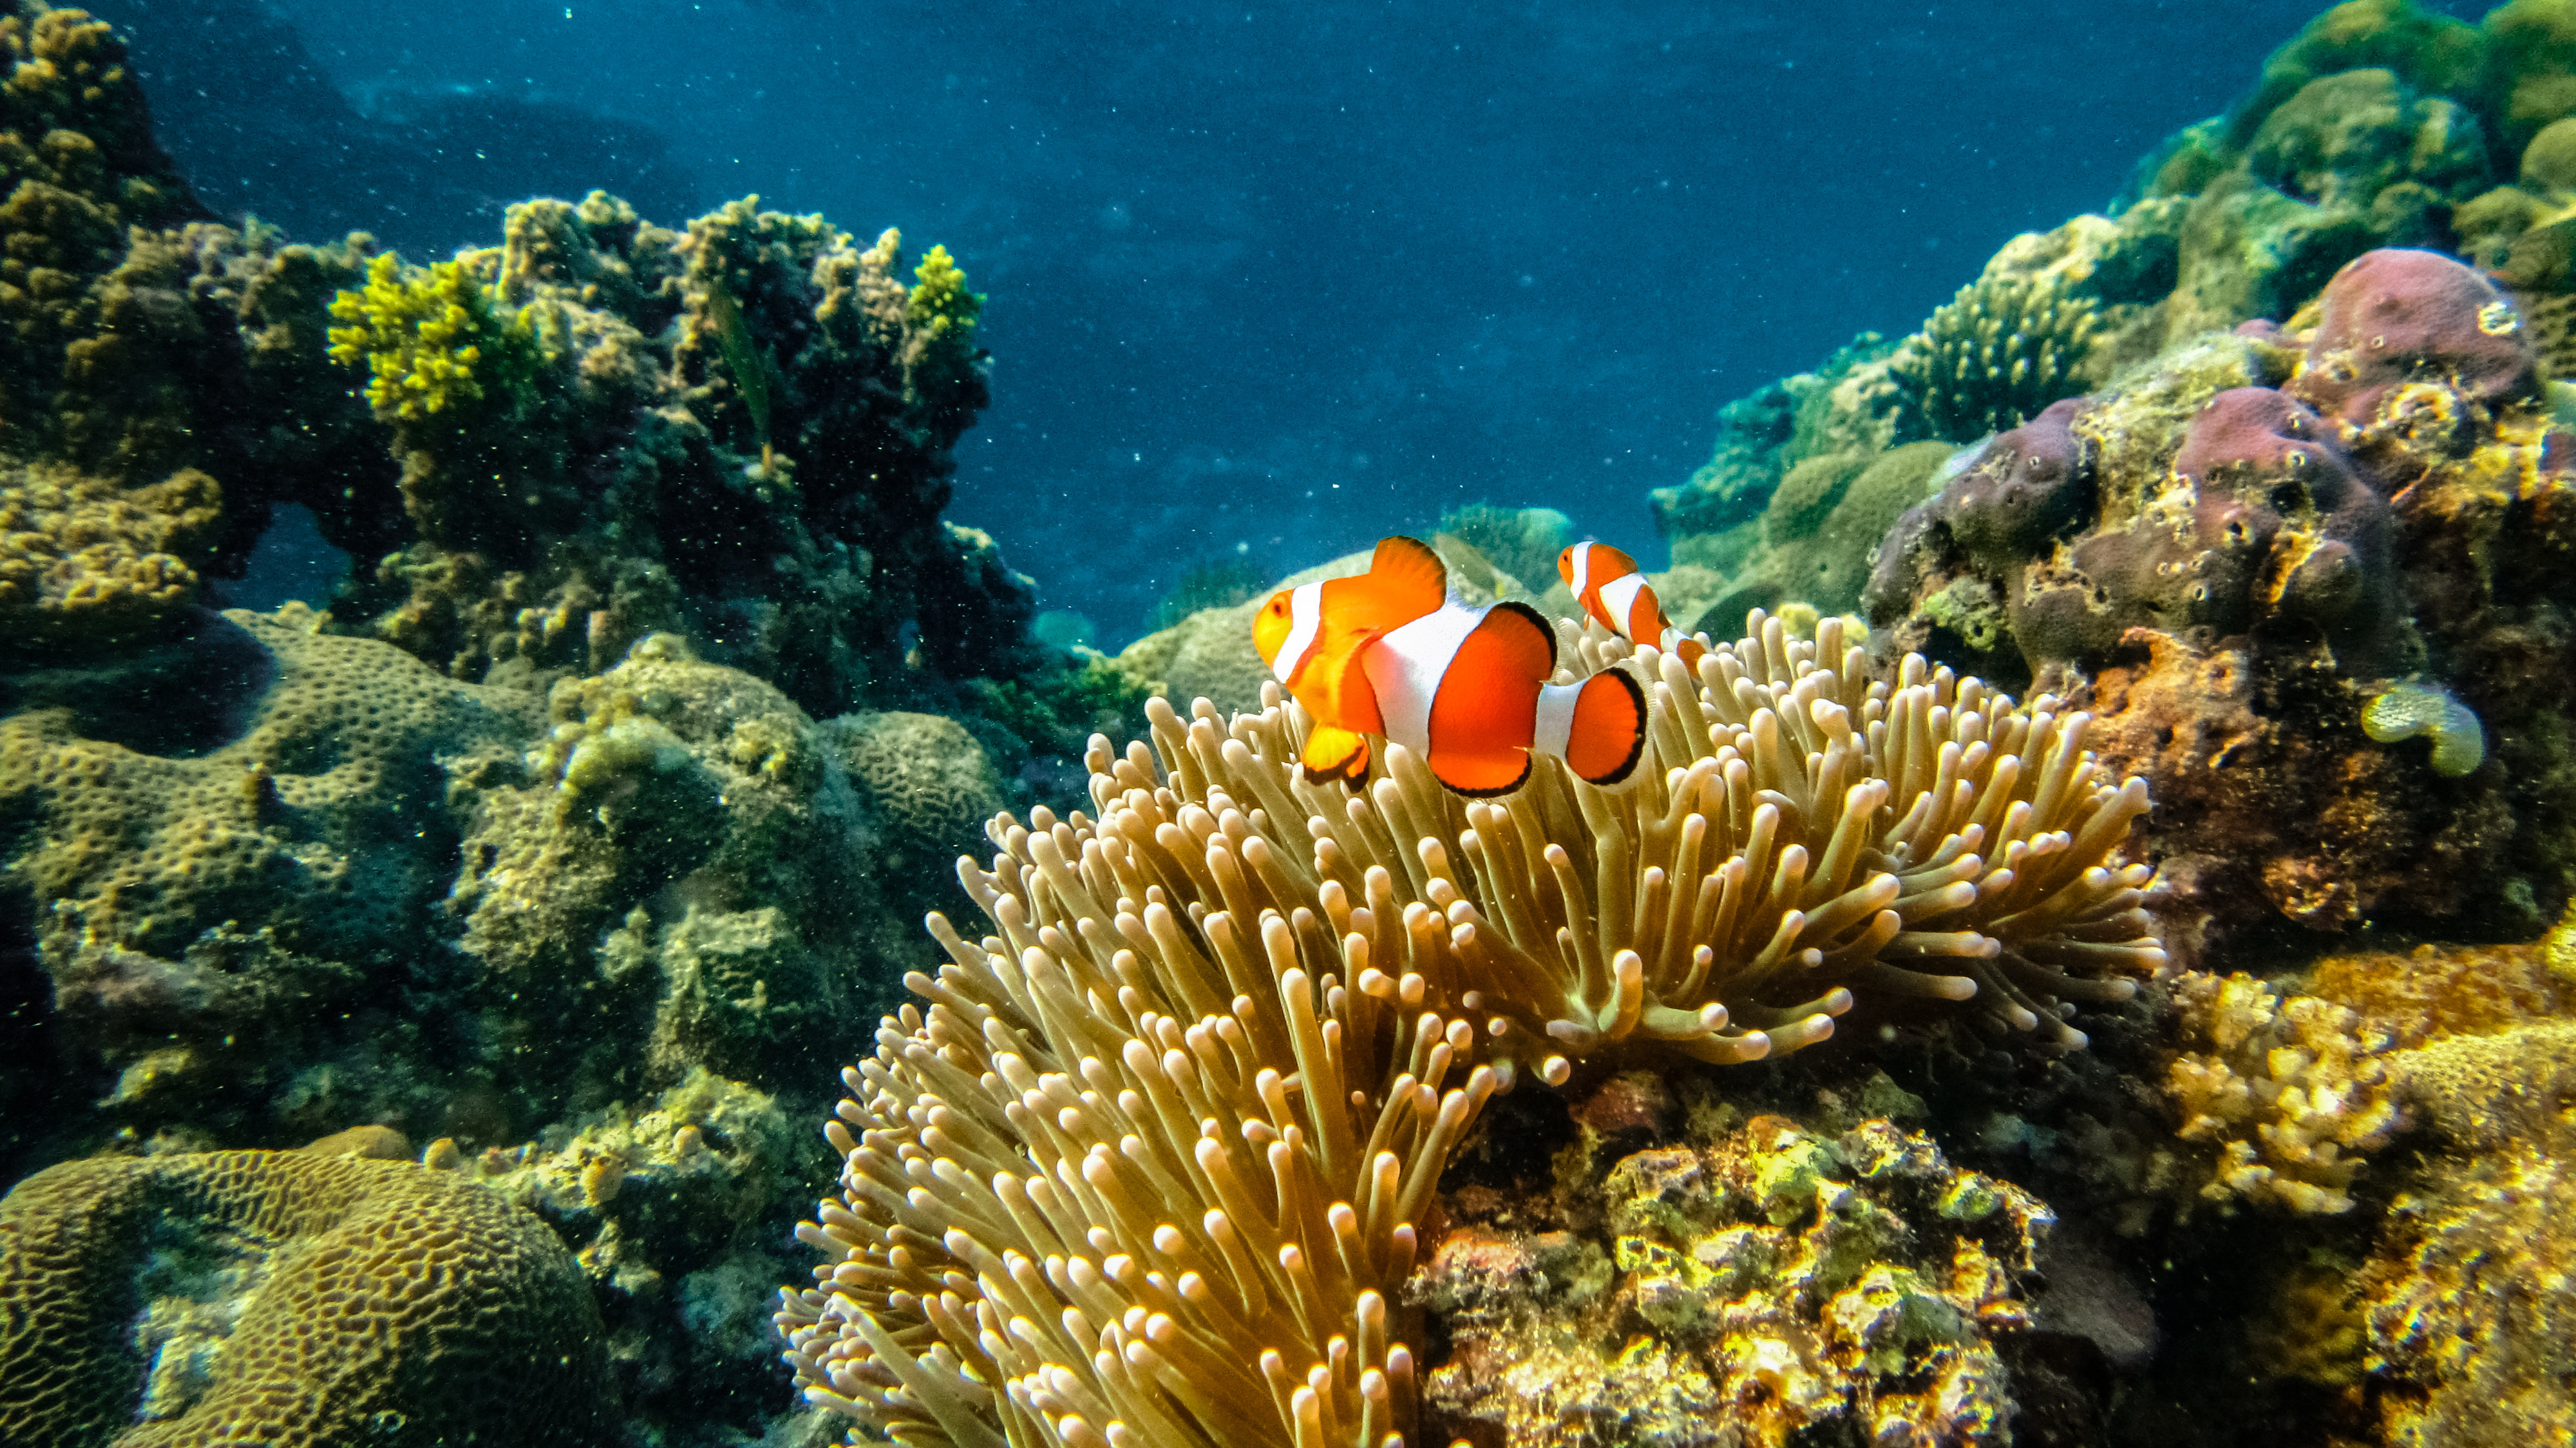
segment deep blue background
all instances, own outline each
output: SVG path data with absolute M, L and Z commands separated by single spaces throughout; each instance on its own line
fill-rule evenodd
M 2298 0 L 1984 4 L 1373 3 L 927 3 L 923 0 L 454 0 L 408 6 L 286 0 L 253 17 L 240 0 L 98 0 L 131 30 L 169 144 L 214 204 L 279 218 L 302 236 L 364 226 L 416 256 L 498 239 L 498 207 L 534 189 L 622 188 L 667 223 L 747 192 L 867 234 L 897 224 L 912 251 L 944 241 L 987 294 L 996 404 L 965 442 L 954 518 L 993 530 L 1051 605 L 1089 611 L 1114 647 L 1187 564 L 1239 554 L 1280 569 L 1303 566 L 1469 501 L 1560 506 L 1588 530 L 1654 555 L 1644 497 L 1705 459 L 1719 403 L 1814 361 L 1859 330 L 1909 331 L 2010 236 L 2107 203 L 2144 149 L 2248 89 L 2264 55 L 2321 7 Z

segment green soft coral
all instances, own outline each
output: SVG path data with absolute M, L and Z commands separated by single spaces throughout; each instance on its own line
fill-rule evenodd
M 366 366 L 371 375 L 365 395 L 381 421 L 416 422 L 486 397 L 485 381 L 500 382 L 530 341 L 525 317 L 506 326 L 494 314 L 484 286 L 460 261 L 441 262 L 407 273 L 393 254 L 376 256 L 361 290 L 339 292 L 329 311 L 340 324 L 328 332 L 330 358 L 346 367 Z

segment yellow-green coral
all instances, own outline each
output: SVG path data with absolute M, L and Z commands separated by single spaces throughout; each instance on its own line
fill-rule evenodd
M 937 436 L 959 426 L 986 400 L 975 337 L 984 297 L 967 289 L 965 275 L 942 246 L 934 246 L 923 256 L 904 304 L 905 336 L 902 361 L 916 425 Z
M 2485 759 L 2484 731 L 2477 714 L 2437 685 L 2408 682 L 2394 685 L 2364 708 L 2362 715 L 2363 730 L 2376 742 L 2394 743 L 2429 734 L 2433 741 L 2431 764 L 2436 773 L 2454 777 L 2472 774 Z
M 985 297 L 966 288 L 966 277 L 942 244 L 932 246 L 915 270 L 915 283 L 906 301 L 906 321 L 927 346 L 971 350 L 970 336 L 978 324 Z
M 380 420 L 416 421 L 485 397 L 484 379 L 494 374 L 511 339 L 494 315 L 482 284 L 458 261 L 441 262 L 407 274 L 393 254 L 374 258 L 361 291 L 340 291 L 329 311 L 342 324 L 329 329 L 330 358 L 351 369 L 365 364 L 372 376 L 365 393 Z
M 2179 1125 L 2177 1136 L 2215 1151 L 2198 1197 L 2228 1207 L 2237 1199 L 2300 1213 L 2337 1214 L 2353 1207 L 2348 1190 L 2360 1172 L 2363 1157 L 2395 1135 L 2403 1120 L 2388 1091 L 2382 1039 L 2364 1039 L 2355 1013 L 2315 996 L 2284 996 L 2256 977 L 2184 972 L 2173 985 L 2182 1049 L 2167 1069 L 2162 1091 Z
M 1599 1254 L 1588 1233 L 1502 1231 L 1472 1222 L 1451 1229 L 1413 1281 L 1420 1300 L 1444 1313 L 1453 1349 L 1426 1377 L 1425 1398 L 1448 1415 L 1451 1433 L 1474 1424 L 1478 1441 L 1612 1446 L 1710 1440 L 1704 1425 L 1724 1424 L 1724 1441 L 1753 1446 L 1824 1442 L 1978 1445 L 2008 1442 L 2007 1371 L 1993 1343 L 2031 1323 L 2023 1283 L 2054 1214 L 2013 1184 L 1953 1167 L 1931 1139 L 1875 1118 L 1831 1137 L 1772 1114 L 1725 1126 L 1722 1113 L 1694 1114 L 1689 1141 L 1635 1152 L 1559 1186 L 1603 1207 L 1614 1290 L 1569 1291 L 1563 1264 Z

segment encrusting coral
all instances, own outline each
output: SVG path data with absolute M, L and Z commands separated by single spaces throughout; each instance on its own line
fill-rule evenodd
M 800 1232 L 831 1256 L 811 1289 L 783 1289 L 779 1324 L 809 1397 L 910 1445 L 1110 1441 L 1380 1444 L 1413 1428 L 1416 1335 L 1392 1290 L 1408 1273 L 1441 1165 L 1485 1100 L 1526 1073 L 1561 1084 L 1581 1061 L 1635 1048 L 1741 1062 L 1823 1041 L 1858 991 L 1977 1003 L 1987 1017 L 2061 1047 L 2084 1043 L 2064 1019 L 2075 1000 L 2119 1001 L 2164 958 L 2139 907 L 2146 869 L 2108 862 L 2148 803 L 2140 784 L 2110 785 L 2082 748 L 2084 722 L 2039 699 L 2026 708 L 1910 659 L 1892 684 L 1874 680 L 1832 620 L 1807 644 L 1756 614 L 1750 637 L 1707 653 L 1695 678 L 1676 659 L 1559 625 L 1581 668 L 1635 667 L 1652 681 L 1652 767 L 1636 787 L 1605 793 L 1542 761 L 1530 786 L 1505 801 L 1460 802 L 1399 747 L 1362 793 L 1307 785 L 1294 767 L 1304 718 L 1275 693 L 1257 716 L 1148 705 L 1155 745 L 1091 749 L 1093 818 L 996 817 L 991 869 L 961 860 L 960 879 L 1000 932 L 976 941 L 931 917 L 951 964 L 906 982 L 923 1001 L 887 1018 L 828 1134 L 844 1156 L 843 1193 Z
M 596 1308 L 574 1260 L 539 1219 L 456 1175 L 411 1163 L 315 1150 L 192 1153 L 69 1161 L 25 1179 L 0 1200 L 0 1443 L 65 1447 L 174 1448 L 252 1441 L 292 1448 L 356 1443 L 592 1444 L 607 1415 Z
M 1445 1234 L 1411 1291 L 1443 1315 L 1452 1352 L 1426 1381 L 1426 1401 L 1453 1428 L 1482 1429 L 1522 1448 L 1718 1443 L 1764 1448 L 1822 1440 L 1979 1447 L 2009 1443 L 2024 1384 L 1996 1349 L 2036 1325 L 2029 1294 L 2035 1252 L 2054 1223 L 2049 1209 L 2012 1184 L 1953 1166 L 1929 1137 L 1877 1118 L 1841 1131 L 1701 1100 L 1679 1141 L 1616 1155 L 1601 1172 L 1568 1173 L 1562 1152 L 1553 1192 L 1529 1182 L 1508 1193 L 1479 1185 L 1457 1194 L 1468 1219 Z

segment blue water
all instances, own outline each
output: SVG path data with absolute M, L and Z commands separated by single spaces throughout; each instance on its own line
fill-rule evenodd
M 1645 498 L 1706 458 L 1717 406 L 1867 330 L 1909 331 L 2011 235 L 2102 207 L 2157 138 L 2225 107 L 2317 0 L 1952 5 L 1583 3 L 927 4 L 912 0 L 452 0 L 401 7 L 330 0 L 131 0 L 121 7 L 168 146 L 211 206 L 267 217 L 301 238 L 366 228 L 418 260 L 497 239 L 501 208 L 532 193 L 611 188 L 670 225 L 738 195 L 951 249 L 985 293 L 996 403 L 962 445 L 954 519 L 993 531 L 1049 607 L 1084 610 L 1115 647 L 1190 563 L 1237 555 L 1285 572 L 1474 501 L 1562 507 L 1587 531 L 1653 552 Z

